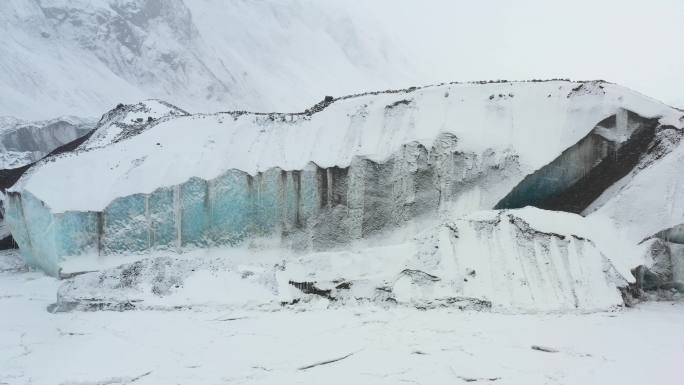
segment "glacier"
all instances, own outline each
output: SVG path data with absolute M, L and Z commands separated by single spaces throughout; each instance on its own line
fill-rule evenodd
M 675 38 L 684 35 L 684 2 L 518 2 L 303 0 L 0 0 L 0 385 L 211 384 L 614 384 L 680 384 L 684 341 L 684 103 L 683 51 Z
M 303 0 L 0 0 L 0 385 L 210 384 L 614 384 L 680 384 L 684 351 L 684 97 L 683 51 L 675 38 L 684 35 L 684 2 L 516 2 Z
M 15 236 L 29 262 L 57 275 L 62 257 L 84 254 L 103 255 L 140 252 L 152 249 L 175 249 L 238 244 L 246 238 L 281 233 L 292 247 L 300 249 L 323 249 L 368 236 L 389 226 L 396 226 L 418 216 L 436 212 L 439 206 L 471 194 L 477 207 L 489 207 L 496 201 L 481 191 L 490 187 L 494 192 L 507 180 L 517 177 L 520 173 L 515 157 L 510 155 L 457 153 L 453 136 L 439 136 L 435 145 L 428 149 L 417 143 L 406 144 L 400 153 L 381 163 L 359 158 L 347 167 L 322 168 L 312 163 L 300 170 L 287 171 L 275 168 L 253 176 L 240 170 L 232 170 L 216 178 L 208 180 L 194 177 L 179 185 L 159 188 L 149 194 L 136 194 L 115 199 L 101 212 L 68 211 L 53 214 L 44 203 L 29 192 L 19 194 L 8 191 L 6 215 Z
M 41 121 L 28 121 L 9 116 L 0 116 L 0 190 L 4 190 L 12 185 L 30 165 L 46 156 L 60 147 L 88 134 L 94 126 L 96 122 L 92 119 L 67 116 Z M 11 235 L 0 209 L 0 249 L 17 247 Z
M 531 180 L 557 180 L 557 187 L 532 187 L 534 191 L 552 195 L 570 189 L 629 144 L 635 133 L 668 126 L 681 131 L 683 113 L 622 87 L 602 81 L 581 82 L 551 81 L 541 82 L 453 83 L 327 99 L 302 113 L 253 113 L 241 111 L 212 114 L 189 114 L 170 105 L 152 100 L 137 107 L 122 106 L 107 114 L 90 139 L 73 152 L 59 155 L 32 168 L 7 192 L 5 214 L 10 228 L 28 262 L 58 276 L 64 267 L 72 271 L 99 264 L 104 259 L 117 260 L 116 255 L 165 250 L 177 251 L 221 245 L 238 245 L 249 239 L 276 236 L 284 246 L 298 250 L 325 250 L 396 227 L 409 220 L 423 216 L 457 217 L 474 211 L 498 207 Z M 554 159 L 561 159 L 564 169 L 555 172 Z M 630 246 L 641 239 L 630 238 L 627 242 Z M 69 181 L 55 187 L 53 180 Z M 511 207 L 537 203 L 524 201 Z M 630 172 L 624 169 L 614 179 Z
M 20 167 L 39 160 L 55 149 L 86 134 L 94 127 L 96 122 L 92 119 L 67 116 L 41 121 L 28 121 L 4 115 L 0 120 L 0 169 L 11 169 Z

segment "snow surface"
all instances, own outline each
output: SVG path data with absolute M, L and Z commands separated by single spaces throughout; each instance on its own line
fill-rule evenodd
M 13 187 L 13 191 L 27 190 L 40 199 L 55 213 L 71 210 L 100 212 L 115 198 L 140 193 L 149 193 L 160 187 L 180 184 L 193 177 L 210 180 L 233 168 L 252 174 L 276 167 L 287 170 L 301 170 L 311 161 L 322 167 L 348 166 L 356 156 L 381 162 L 405 144 L 416 141 L 430 148 L 439 132 L 456 134 L 459 150 L 480 153 L 490 149 L 499 152 L 510 150 L 517 154 L 523 170 L 532 171 L 551 161 L 562 151 L 586 135 L 598 122 L 624 108 L 646 117 L 660 117 L 661 123 L 681 127 L 681 112 L 619 86 L 607 83 L 576 83 L 561 81 L 481 84 L 449 84 L 399 92 L 360 96 L 336 101 L 322 111 L 311 115 L 272 115 L 236 114 L 194 115 L 166 120 L 135 137 L 99 149 L 64 156 L 36 167 Z M 65 181 L 56 186 L 54 180 Z
M 172 309 L 178 307 L 219 307 L 238 310 L 253 309 L 278 309 L 281 303 L 316 303 L 321 297 L 308 295 L 290 282 L 312 282 L 317 289 L 329 291 L 330 301 L 324 300 L 329 307 L 354 306 L 373 303 L 383 306 L 405 306 L 423 308 L 447 307 L 490 310 L 502 312 L 584 312 L 605 310 L 624 305 L 619 289 L 633 279 L 629 271 L 634 265 L 610 248 L 601 249 L 585 236 L 589 222 L 579 215 L 528 208 L 523 209 L 478 212 L 470 216 L 440 224 L 433 218 L 424 218 L 408 222 L 402 227 L 328 251 L 304 252 L 283 248 L 277 241 L 255 240 L 236 248 L 211 248 L 188 250 L 181 254 L 159 250 L 145 256 L 119 255 L 104 257 L 83 256 L 69 259 L 61 265 L 63 273 L 98 270 L 74 277 L 60 288 L 57 299 L 60 308 L 88 309 L 99 306 L 113 309 L 131 304 L 140 309 Z
M 681 359 L 684 355 L 684 337 L 680 331 L 684 320 L 684 302 L 644 303 L 635 308 L 589 314 L 508 314 L 456 310 L 452 308 L 421 310 L 403 307 L 383 308 L 373 305 L 327 309 L 315 305 L 297 308 L 284 307 L 279 312 L 202 308 L 168 311 L 82 312 L 50 314 L 45 310 L 55 299 L 55 291 L 62 282 L 37 272 L 26 271 L 17 258 L 3 253 L 0 257 L 0 350 L 0 382 L 14 385 L 137 384 L 213 384 L 220 383 L 281 384 L 290 383 L 313 384 L 387 384 L 408 383 L 453 384 L 478 382 L 504 384 L 679 384 L 681 380 Z M 532 346 L 556 350 L 551 353 L 535 350 Z

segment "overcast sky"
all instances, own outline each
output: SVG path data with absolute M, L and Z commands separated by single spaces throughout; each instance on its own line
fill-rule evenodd
M 421 79 L 427 82 L 451 80 L 516 79 L 567 77 L 574 79 L 603 79 L 621 84 L 677 107 L 684 106 L 684 0 L 584 0 L 562 1 L 547 0 L 423 1 L 394 0 L 365 2 L 369 13 L 377 17 L 388 32 L 415 62 Z M 390 17 L 383 17 L 388 6 L 394 7 Z M 393 20 L 397 14 L 400 20 Z

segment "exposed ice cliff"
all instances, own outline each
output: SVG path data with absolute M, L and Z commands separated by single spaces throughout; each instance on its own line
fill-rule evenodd
M 420 216 L 453 218 L 477 210 L 488 209 L 535 178 L 548 183 L 533 182 L 533 193 L 546 200 L 568 193 L 577 183 L 592 186 L 609 175 L 618 183 L 631 172 L 629 168 L 612 171 L 610 160 L 639 142 L 635 151 L 626 151 L 634 165 L 643 163 L 649 148 L 665 126 L 680 132 L 682 112 L 611 83 L 553 81 L 474 84 L 448 84 L 327 99 L 305 112 L 292 114 L 232 112 L 207 115 L 172 114 L 160 119 L 139 114 L 140 128 L 104 125 L 76 152 L 56 157 L 33 168 L 9 191 L 6 203 L 7 218 L 26 259 L 53 274 L 72 261 L 96 263 L 103 257 L 165 249 L 178 250 L 224 244 L 234 245 L 255 237 L 276 235 L 286 245 L 299 250 L 324 250 L 375 234 Z M 573 211 L 581 211 L 602 194 L 600 188 Z M 628 249 L 652 232 L 636 240 L 631 233 L 624 238 Z M 636 264 L 616 267 L 623 277 Z M 647 131 L 647 140 L 633 139 Z M 622 229 L 624 221 L 608 224 Z M 599 243 L 607 237 L 596 233 Z M 56 186 L 54 180 L 69 181 Z
M 31 122 L 9 117 L 0 117 L 0 169 L 10 169 L 20 167 L 40 159 L 56 148 L 84 135 L 93 128 L 96 123 L 92 120 L 66 116 L 44 121 Z
M 91 120 L 68 116 L 48 120 L 31 122 L 11 117 L 0 117 L 0 190 L 3 191 L 14 183 L 23 172 L 33 163 L 41 159 L 57 148 L 87 134 L 94 126 L 95 122 Z M 0 213 L 0 249 L 17 247 L 10 234 L 9 228 L 5 223 L 2 213 Z
M 658 118 L 647 119 L 627 110 L 619 110 L 616 114 L 604 119 L 584 138 L 564 151 L 558 158 L 528 176 L 497 204 L 496 208 L 518 208 L 530 205 L 546 209 L 580 213 L 599 197 L 605 190 L 630 172 L 637 164 L 654 138 L 659 123 Z

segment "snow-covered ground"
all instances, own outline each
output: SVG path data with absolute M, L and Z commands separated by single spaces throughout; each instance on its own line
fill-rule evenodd
M 324 302 L 308 307 L 285 307 L 276 311 L 232 311 L 208 308 L 161 311 L 88 312 L 48 313 L 45 309 L 53 302 L 60 282 L 39 272 L 25 271 L 14 255 L 2 254 L 0 261 L 0 384 L 16 385 L 29 384 L 60 385 L 149 384 L 455 384 L 471 382 L 499 384 L 681 384 L 681 361 L 684 357 L 684 302 L 644 303 L 635 308 L 588 314 L 533 314 L 517 315 L 449 309 L 419 310 L 407 307 L 383 308 L 373 305 L 325 309 Z

